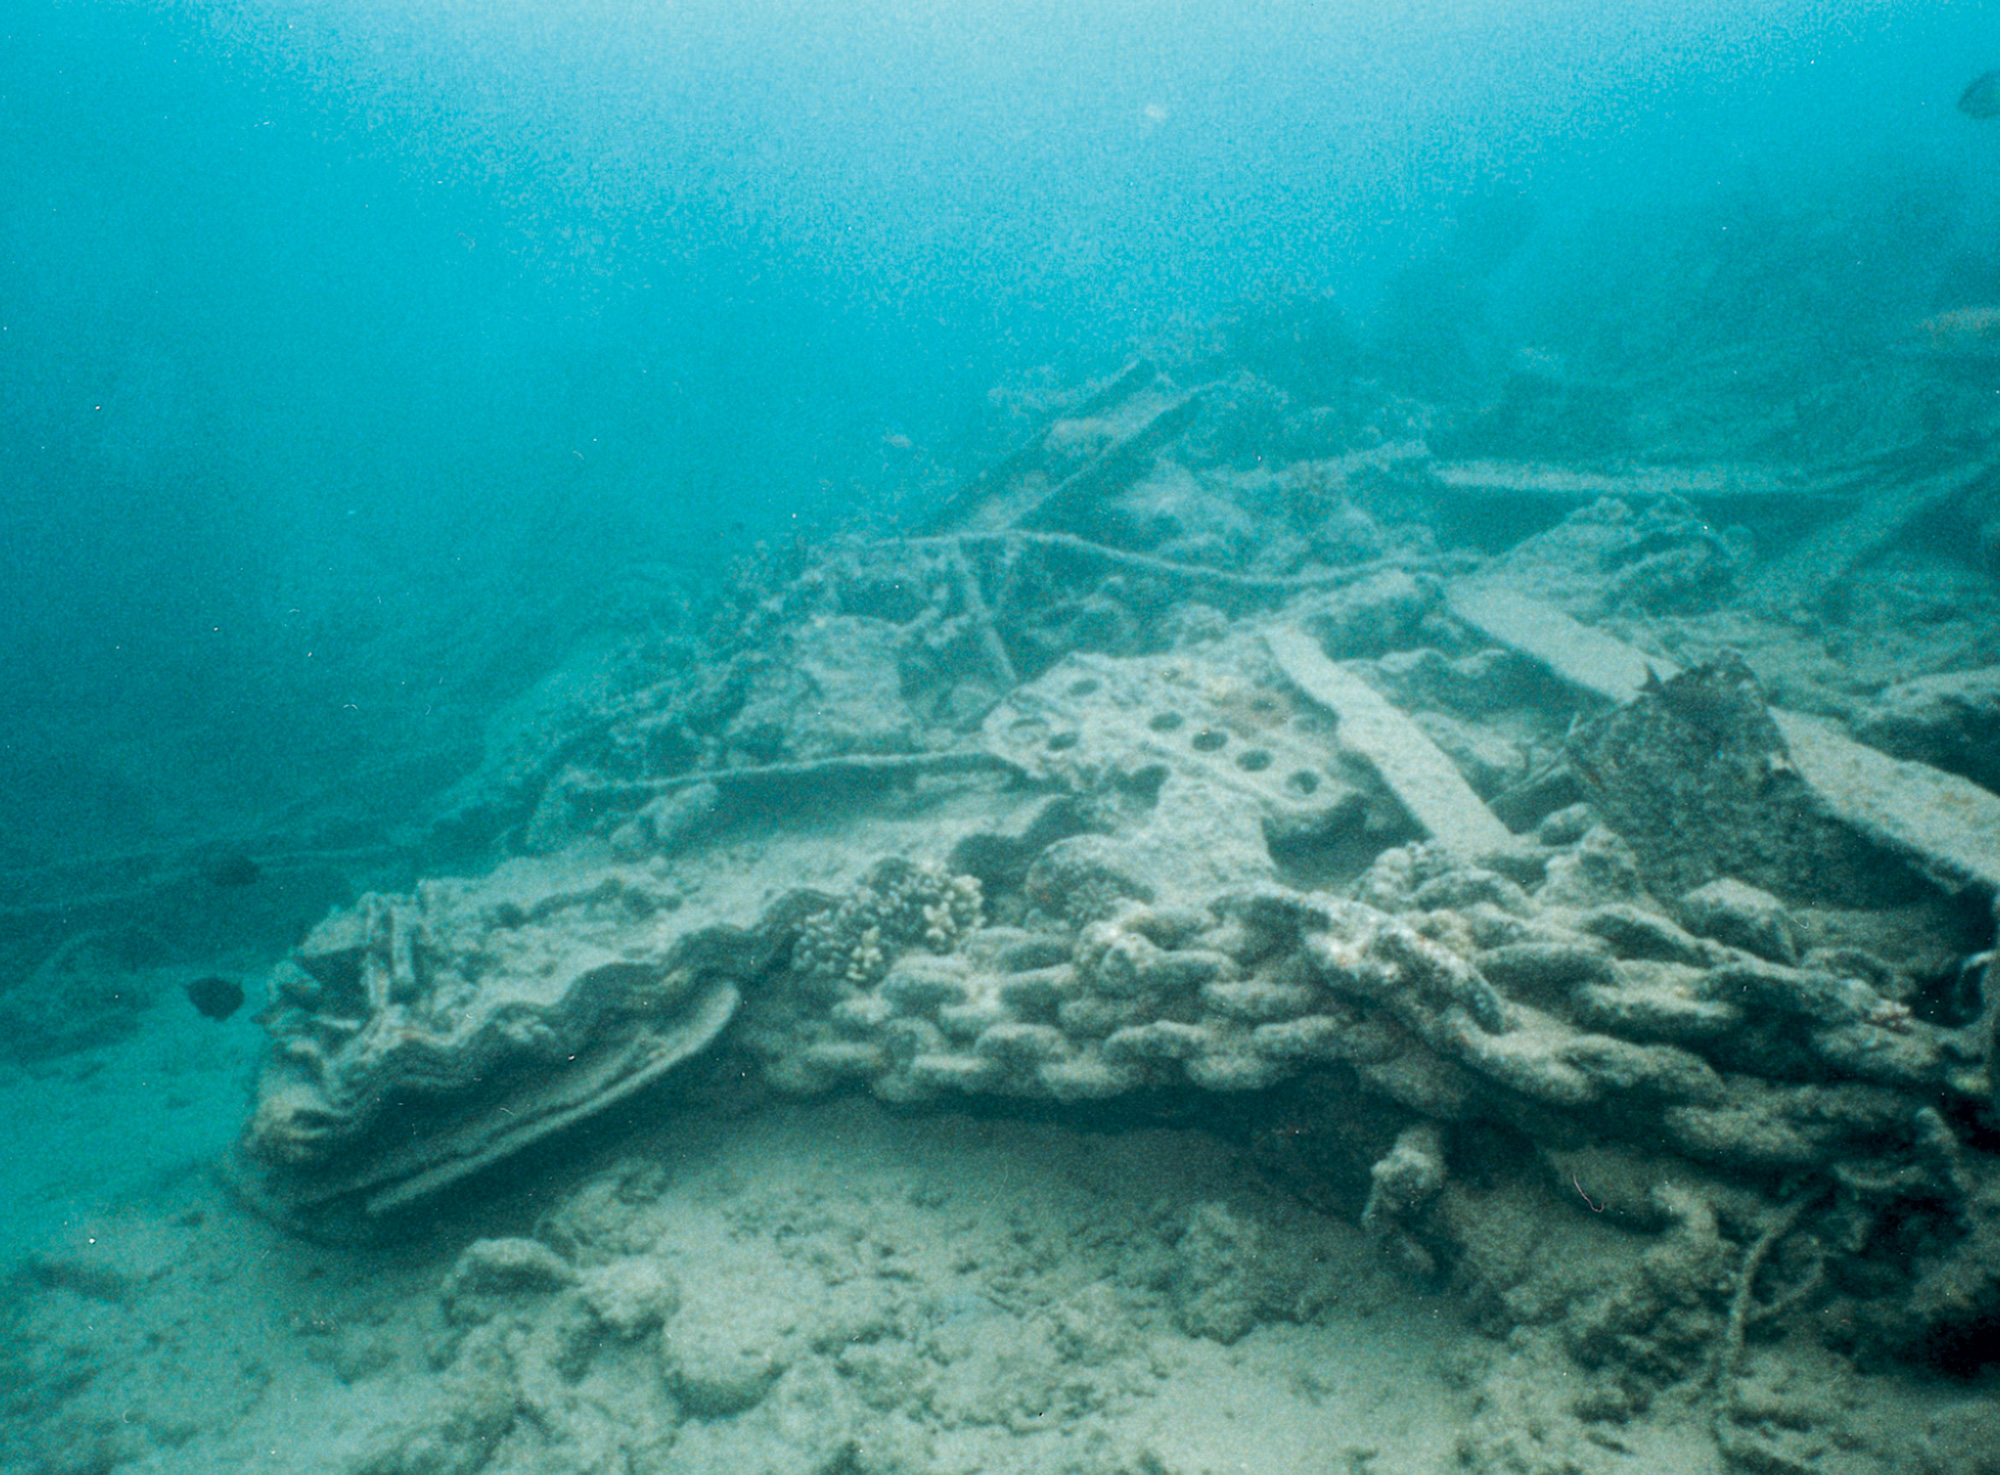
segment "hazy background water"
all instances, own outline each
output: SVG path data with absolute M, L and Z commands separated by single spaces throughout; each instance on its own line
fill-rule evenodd
M 12 1 L 0 13 L 0 662 L 0 862 L 218 831 L 398 752 L 452 766 L 482 705 L 498 701 L 630 590 L 630 567 L 717 569 L 733 551 L 971 469 L 993 385 L 1041 364 L 1074 374 L 1111 366 L 1132 340 L 1259 295 L 1328 292 L 1413 393 L 1476 393 L 1481 374 L 1525 347 L 1604 373 L 1701 344 L 1761 343 L 1806 365 L 1864 357 L 1924 311 L 2000 300 L 2000 130 L 1953 109 L 1967 80 L 2000 62 L 2000 16 L 1985 4 L 1626 0 L 1061 0 L 528 3 L 524 0 L 251 0 L 219 5 Z

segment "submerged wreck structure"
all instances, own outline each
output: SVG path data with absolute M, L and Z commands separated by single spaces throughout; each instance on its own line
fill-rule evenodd
M 2000 523 L 2000 461 L 1983 449 L 1894 446 L 1836 465 L 1533 463 L 1435 451 L 1421 408 L 1358 384 L 1340 404 L 1303 403 L 1240 367 L 1137 362 L 1104 383 L 1050 395 L 1007 456 L 939 502 L 924 528 L 771 559 L 722 615 L 635 643 L 615 691 L 556 680 L 497 724 L 487 758 L 431 830 L 438 852 L 505 859 L 335 911 L 275 979 L 270 1058 L 231 1173 L 252 1203 L 314 1237 L 394 1236 L 521 1152 L 595 1116 L 751 1093 L 1201 1123 L 1232 1138 L 1274 1184 L 1360 1223 L 1404 1275 L 1446 1293 L 1521 1359 L 1574 1370 L 1564 1402 L 1545 1407 L 1498 1383 L 1458 1446 L 1461 1468 L 1531 1471 L 1622 1469 L 1655 1405 L 1702 1409 L 1722 1467 L 1764 1471 L 1897 1467 L 1843 1407 L 1802 1387 L 1772 1354 L 1976 1379 L 2000 1343 L 2000 792 L 2000 573 L 1960 530 Z M 586 1284 L 562 1245 L 510 1238 L 477 1244 L 446 1287 L 456 1325 L 482 1324 L 479 1297 Z M 513 1426 L 514 1395 L 470 1403 L 367 1469 L 483 1469 L 484 1457 L 424 1464 L 447 1426 L 489 1454 Z M 779 1374 L 761 1365 L 722 1406 L 753 1403 Z M 1992 1469 L 1968 1449 L 1940 1449 L 1925 1469 Z M 1246 1321 L 1189 1315 L 1204 1336 L 1242 1335 Z
M 1401 1267 L 1461 1295 L 1493 1327 L 1586 1373 L 1570 1412 L 1585 1432 L 1617 1429 L 1670 1386 L 1704 1390 L 1722 1455 L 1747 1469 L 1806 1469 L 1820 1423 L 1749 1377 L 1758 1344 L 1806 1336 L 1847 1357 L 1970 1372 L 2000 1338 L 2000 796 L 1992 790 L 2000 666 L 1888 680 L 1891 629 L 1928 521 L 1987 522 L 2000 506 L 2000 465 L 1913 450 L 1811 472 L 1735 466 L 1571 468 L 1436 456 L 1396 403 L 1302 408 L 1244 371 L 1192 384 L 1143 361 L 1056 406 L 1014 453 L 949 497 L 917 535 L 838 543 L 763 586 L 727 634 L 677 650 L 652 681 L 497 748 L 445 827 L 512 850 L 499 870 L 336 914 L 302 946 L 270 1020 L 276 1049 L 238 1167 L 260 1203 L 308 1229 L 389 1221 L 474 1170 L 677 1069 L 698 1093 L 718 1060 L 791 1097 L 863 1090 L 892 1103 L 1045 1102 L 1078 1112 L 1204 1097 L 1282 1182 L 1358 1217 Z M 1994 569 L 1962 568 L 1949 637 L 2000 640 Z

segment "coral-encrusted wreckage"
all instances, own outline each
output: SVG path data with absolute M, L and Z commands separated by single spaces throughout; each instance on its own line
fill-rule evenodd
M 1723 1455 L 1752 1469 L 1797 1469 L 1812 1431 L 1748 1374 L 1758 1345 L 1801 1336 L 1862 1361 L 1970 1367 L 2000 1339 L 2000 834 L 1991 697 L 2000 605 L 1991 569 L 1960 569 L 1950 670 L 1905 683 L 1927 525 L 2000 517 L 1993 473 L 1916 453 L 1815 473 L 1716 467 L 1580 471 L 1434 455 L 1397 402 L 1302 410 L 1245 373 L 1187 386 L 1146 364 L 1053 406 L 1013 455 L 948 500 L 921 535 L 838 543 L 768 581 L 724 633 L 693 637 L 615 698 L 527 723 L 469 783 L 442 834 L 512 851 L 490 875 L 367 900 L 320 923 L 278 984 L 273 1053 L 236 1170 L 258 1203 L 308 1229 L 383 1225 L 517 1150 L 662 1082 L 657 1109 L 746 1071 L 787 1096 L 864 1091 L 899 1105 L 1006 1099 L 1084 1113 L 1206 1101 L 1278 1182 L 1357 1218 L 1409 1274 L 1451 1288 L 1495 1328 L 1584 1370 L 1574 1418 L 1610 1430 L 1676 1386 L 1709 1398 Z M 1482 1448 L 1532 1439 L 1496 1408 Z

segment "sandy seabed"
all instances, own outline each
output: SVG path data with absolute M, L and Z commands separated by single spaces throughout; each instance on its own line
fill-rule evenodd
M 1204 1132 L 1151 1128 L 1092 1133 L 1046 1122 L 896 1112 L 853 1099 L 732 1118 L 703 1115 L 619 1144 L 614 1161 L 514 1188 L 482 1215 L 483 1240 L 445 1225 L 419 1246 L 355 1249 L 306 1245 L 243 1214 L 204 1172 L 73 1220 L 65 1247 L 34 1256 L 13 1310 L 10 1359 L 29 1359 L 36 1387 L 68 1395 L 57 1447 L 11 1451 L 18 1470 L 269 1471 L 564 1470 L 1416 1471 L 1447 1465 L 1491 1352 L 1444 1304 L 1401 1285 L 1358 1229 L 1274 1194 L 1232 1148 Z
M 1141 1126 L 1086 1131 L 1059 1121 L 897 1110 L 857 1097 L 728 1113 L 655 1114 L 655 1125 L 595 1147 L 568 1145 L 416 1241 L 366 1249 L 308 1244 L 243 1212 L 208 1169 L 193 1167 L 63 1221 L 64 1244 L 31 1255 L 7 1310 L 10 1399 L 32 1398 L 4 1468 L 26 1472 L 454 1472 L 1068 1472 L 1197 1475 L 1575 1468 L 1555 1446 L 1574 1368 L 1530 1334 L 1484 1337 L 1448 1295 L 1428 1295 L 1396 1274 L 1361 1229 L 1277 1191 L 1246 1152 L 1209 1131 Z M 1721 1470 L 1701 1397 L 1652 1412 L 1591 1452 L 1627 1469 Z M 1964 1448 L 1966 1401 L 1885 1383 L 1847 1403 Z

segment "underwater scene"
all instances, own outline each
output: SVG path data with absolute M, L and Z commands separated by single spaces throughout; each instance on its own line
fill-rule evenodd
M 2000 6 L 1937 0 L 10 0 L 0 29 L 0 1463 L 12 1475 L 2000 1475 Z

